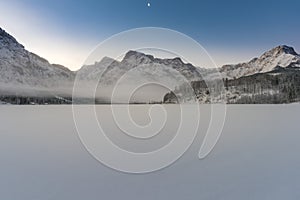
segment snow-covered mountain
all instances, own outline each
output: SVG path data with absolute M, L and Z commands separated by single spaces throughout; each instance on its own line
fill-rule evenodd
M 266 52 L 258 58 L 255 58 L 248 62 L 232 65 L 225 65 L 219 69 L 223 77 L 231 79 L 252 75 L 252 74 L 269 72 L 276 69 L 274 68 L 279 67 L 285 68 L 288 67 L 300 67 L 300 55 L 297 54 L 293 48 L 285 45 L 281 45 L 270 50 Z
M 33 101 L 40 103 L 65 103 L 66 101 L 62 97 L 68 98 L 68 103 L 71 98 L 74 80 L 76 76 L 79 81 L 83 83 L 82 91 L 86 92 L 90 88 L 84 83 L 97 83 L 100 87 L 96 94 L 100 98 L 106 95 L 110 96 L 113 88 L 117 84 L 122 85 L 115 93 L 120 94 L 132 95 L 128 92 L 137 86 L 141 86 L 148 83 L 156 83 L 164 85 L 169 90 L 179 90 L 184 87 L 186 83 L 191 83 L 195 90 L 206 99 L 210 95 L 204 83 L 202 85 L 203 80 L 213 80 L 216 75 L 216 69 L 207 69 L 193 66 L 192 64 L 185 63 L 179 58 L 173 58 L 167 59 L 159 58 L 136 51 L 130 51 L 126 53 L 123 59 L 119 61 L 106 57 L 92 65 L 86 65 L 76 72 L 72 72 L 67 68 L 60 65 L 51 64 L 45 59 L 35 54 L 28 51 L 13 37 L 0 28 L 0 102 L 27 103 Z M 266 52 L 258 58 L 255 58 L 248 62 L 234 65 L 226 65 L 218 69 L 221 73 L 222 77 L 226 78 L 225 85 L 230 97 L 234 96 L 233 102 L 237 102 L 243 97 L 246 97 L 239 102 L 253 102 L 257 103 L 262 102 L 267 103 L 269 98 L 273 98 L 272 102 L 289 102 L 296 101 L 300 95 L 298 76 L 300 72 L 300 55 L 296 53 L 292 47 L 281 45 Z M 154 95 L 156 91 L 167 92 L 156 87 L 150 86 L 147 91 L 144 91 L 139 95 L 145 97 L 149 94 L 149 99 Z M 247 99 L 254 95 L 269 95 L 268 97 L 264 96 L 259 96 L 255 101 Z M 101 88 L 108 88 L 108 90 L 101 90 Z M 48 100 L 44 100 L 43 97 L 48 97 Z M 82 93 L 84 98 L 86 93 Z M 36 101 L 35 98 L 40 98 Z
M 201 76 L 198 68 L 189 63 L 185 63 L 179 58 L 168 59 L 164 59 L 156 58 L 151 55 L 147 55 L 143 53 L 135 51 L 128 51 L 125 55 L 122 61 L 118 61 L 111 58 L 105 57 L 101 61 L 96 63 L 92 65 L 87 65 L 82 67 L 77 73 L 80 79 L 90 81 L 100 79 L 100 83 L 107 85 L 111 85 L 116 83 L 121 77 L 124 78 L 124 76 L 130 76 L 130 82 L 133 83 L 140 81 L 141 79 L 145 79 L 149 81 L 155 81 L 163 79 L 178 79 L 183 77 L 189 81 L 198 80 Z
M 224 100 L 228 103 L 246 103 L 250 104 L 255 103 L 288 103 L 300 101 L 300 57 L 292 47 L 281 45 L 266 52 L 258 58 L 254 58 L 250 62 L 233 65 L 225 65 L 219 69 L 224 80 L 224 84 L 225 88 L 218 94 L 217 92 L 213 97 L 210 93 L 211 90 L 215 92 L 217 88 L 207 86 L 205 81 L 202 80 L 193 82 L 192 85 L 199 102 L 204 103 L 219 103 L 221 96 L 226 97 Z M 176 96 L 182 96 L 182 90 L 178 89 L 166 94 L 163 102 L 170 103 L 178 102 Z M 216 72 L 206 74 L 210 80 L 214 79 Z
M 113 89 L 117 103 L 125 103 L 130 96 L 138 87 L 143 87 L 143 91 L 139 96 L 144 98 L 136 98 L 131 101 L 138 102 L 161 101 L 168 88 L 172 91 L 177 86 L 197 80 L 201 78 L 200 70 L 191 64 L 185 63 L 179 58 L 166 59 L 156 58 L 154 56 L 135 51 L 128 51 L 122 60 L 118 61 L 111 58 L 106 57 L 92 65 L 88 65 L 84 66 L 77 72 L 77 76 L 82 83 L 95 83 L 91 85 L 99 84 L 97 95 L 103 99 L 109 99 L 112 95 Z M 144 87 L 143 86 L 149 85 L 148 87 Z
M 25 92 L 24 90 L 28 90 L 27 92 L 31 93 L 29 90 L 51 90 L 68 87 L 74 78 L 75 74 L 67 68 L 60 65 L 50 64 L 46 59 L 42 58 L 37 55 L 26 50 L 22 44 L 18 43 L 16 39 L 0 28 L 0 82 L 2 95 L 4 90 L 10 90 L 6 92 L 14 93 L 18 91 Z

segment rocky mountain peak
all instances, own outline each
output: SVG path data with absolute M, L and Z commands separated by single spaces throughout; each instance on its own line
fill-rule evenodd
M 279 46 L 278 46 L 264 53 L 261 57 L 261 58 L 268 57 L 277 57 L 283 54 L 287 54 L 291 55 L 298 56 L 298 55 L 294 49 L 295 48 L 285 45 L 281 45 Z
M 0 46 L 5 47 L 13 46 L 21 48 L 24 48 L 24 46 L 18 43 L 16 39 L 12 36 L 9 34 L 4 30 L 0 28 Z
M 238 78 L 243 76 L 247 76 L 258 73 L 262 73 L 269 72 L 276 69 L 279 66 L 283 68 L 290 67 L 300 67 L 300 55 L 297 54 L 293 47 L 292 47 L 285 45 L 280 45 L 264 53 L 258 58 L 252 59 L 250 62 L 242 63 L 234 65 L 228 65 L 221 67 L 221 71 L 224 77 L 231 78 Z
M 276 48 L 279 52 L 293 55 L 298 55 L 294 49 L 295 48 L 286 45 L 282 45 L 275 48 L 275 50 Z
M 127 52 L 122 61 L 123 62 L 141 64 L 148 64 L 154 62 L 152 63 L 157 63 L 161 64 L 177 66 L 181 66 L 185 64 L 182 60 L 182 59 L 178 57 L 167 59 L 155 58 L 154 56 L 131 50 Z
M 136 60 L 147 61 L 145 60 L 149 61 L 153 61 L 154 59 L 155 58 L 151 55 L 147 55 L 143 53 L 131 50 L 129 51 L 128 51 L 125 55 L 123 59 L 123 61 L 130 60 Z
M 26 88 L 26 91 L 32 92 L 33 88 L 37 89 L 51 89 L 70 84 L 74 77 L 74 73 L 65 67 L 60 65 L 52 65 L 45 59 L 35 54 L 28 51 L 12 36 L 4 30 L 0 28 L 0 84 L 13 86 L 17 91 L 24 91 L 19 88 Z

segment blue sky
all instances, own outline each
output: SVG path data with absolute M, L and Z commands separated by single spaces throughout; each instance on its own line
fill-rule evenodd
M 17 38 L 28 49 L 44 57 L 53 63 L 60 63 L 72 69 L 78 69 L 93 48 L 100 42 L 112 35 L 129 29 L 148 26 L 169 28 L 183 33 L 193 38 L 206 48 L 218 65 L 246 61 L 260 54 L 264 51 L 281 44 L 292 45 L 296 50 L 300 51 L 300 14 L 299 10 L 300 0 L 272 0 L 254 0 L 250 1 L 222 0 L 217 1 L 207 0 L 189 0 L 185 1 L 173 0 L 96 0 L 53 0 L 49 1 L 31 0 L 0 0 L 0 26 Z M 146 6 L 149 1 L 152 7 Z

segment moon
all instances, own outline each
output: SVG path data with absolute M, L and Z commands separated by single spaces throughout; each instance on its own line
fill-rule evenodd
M 149 1 L 147 4 L 148 7 L 151 7 L 151 5 Z

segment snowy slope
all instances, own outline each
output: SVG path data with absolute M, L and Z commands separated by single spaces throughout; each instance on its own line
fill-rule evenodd
M 114 94 L 113 102 L 120 103 L 127 103 L 129 98 L 134 102 L 145 102 L 162 101 L 164 95 L 168 90 L 173 90 L 178 86 L 189 83 L 193 81 L 201 79 L 201 74 L 203 69 L 197 68 L 191 64 L 185 63 L 179 58 L 165 59 L 156 58 L 151 55 L 147 55 L 143 53 L 135 51 L 128 51 L 122 60 L 118 61 L 111 58 L 106 57 L 92 65 L 83 66 L 76 74 L 79 81 L 83 86 L 78 88 L 87 96 L 91 96 L 86 93 L 86 89 L 82 90 L 81 88 L 94 88 L 96 83 L 98 85 L 96 97 L 106 101 L 111 101 Z M 141 94 L 136 93 L 138 88 L 143 87 Z M 94 93 L 93 89 L 90 93 Z
M 0 28 L 0 95 L 5 99 L 7 95 L 39 96 L 43 97 L 49 94 L 55 97 L 63 95 L 70 97 L 72 93 L 72 89 L 75 76 L 83 83 L 82 92 L 83 98 L 85 98 L 86 90 L 90 88 L 86 83 L 99 83 L 100 88 L 106 88 L 106 90 L 101 90 L 97 91 L 97 95 L 109 97 L 113 88 L 117 83 L 122 86 L 117 92 L 126 94 L 130 93 L 130 89 L 149 83 L 156 83 L 164 86 L 170 90 L 173 90 L 184 85 L 195 81 L 208 80 L 214 80 L 217 75 L 216 71 L 219 70 L 224 78 L 232 79 L 236 79 L 256 74 L 263 74 L 271 72 L 275 75 L 282 73 L 286 69 L 300 69 L 300 57 L 292 47 L 281 45 L 266 52 L 258 58 L 255 58 L 248 62 L 234 65 L 226 65 L 217 69 L 207 69 L 193 66 L 192 64 L 185 63 L 179 58 L 164 59 L 155 57 L 140 52 L 132 51 L 127 52 L 123 59 L 119 61 L 106 57 L 92 65 L 86 65 L 76 72 L 73 72 L 63 66 L 51 64 L 46 60 L 28 51 L 13 37 Z M 153 90 L 147 91 L 149 98 L 157 92 L 157 88 L 153 88 Z M 238 87 L 241 83 L 235 82 L 232 87 Z M 296 90 L 290 94 L 299 94 Z M 249 90 L 249 87 L 242 90 Z M 291 76 L 288 72 L 286 76 Z
M 68 87 L 74 78 L 74 73 L 68 69 L 60 65 L 53 65 L 43 58 L 26 50 L 23 45 L 19 44 L 17 40 L 0 28 L 0 79 L 1 89 L 9 87 L 11 91 L 13 86 L 14 89 L 21 88 L 25 88 L 53 89 L 59 87 Z
M 293 48 L 285 45 L 281 45 L 281 46 L 276 47 L 266 52 L 258 58 L 255 58 L 250 61 L 246 63 L 242 63 L 234 65 L 224 65 L 224 66 L 220 68 L 220 71 L 225 78 L 233 79 L 234 78 L 238 78 L 243 76 L 247 76 L 258 73 L 262 73 L 269 72 L 273 70 L 277 67 L 284 67 L 282 68 L 291 67 L 300 67 L 300 57 L 295 51 Z
M 140 81 L 169 82 L 180 81 L 181 79 L 185 79 L 189 81 L 197 80 L 201 77 L 199 72 L 197 68 L 190 64 L 184 63 L 180 58 L 166 59 L 155 58 L 151 55 L 147 55 L 139 52 L 133 51 L 128 51 L 121 62 L 105 57 L 102 61 L 98 62 L 93 65 L 83 66 L 76 74 L 81 78 L 79 79 L 91 81 L 100 79 L 100 83 L 103 85 L 114 85 L 117 81 L 121 79 L 125 79 L 129 81 L 128 84 L 140 83 Z M 173 85 L 174 88 L 177 85 Z

